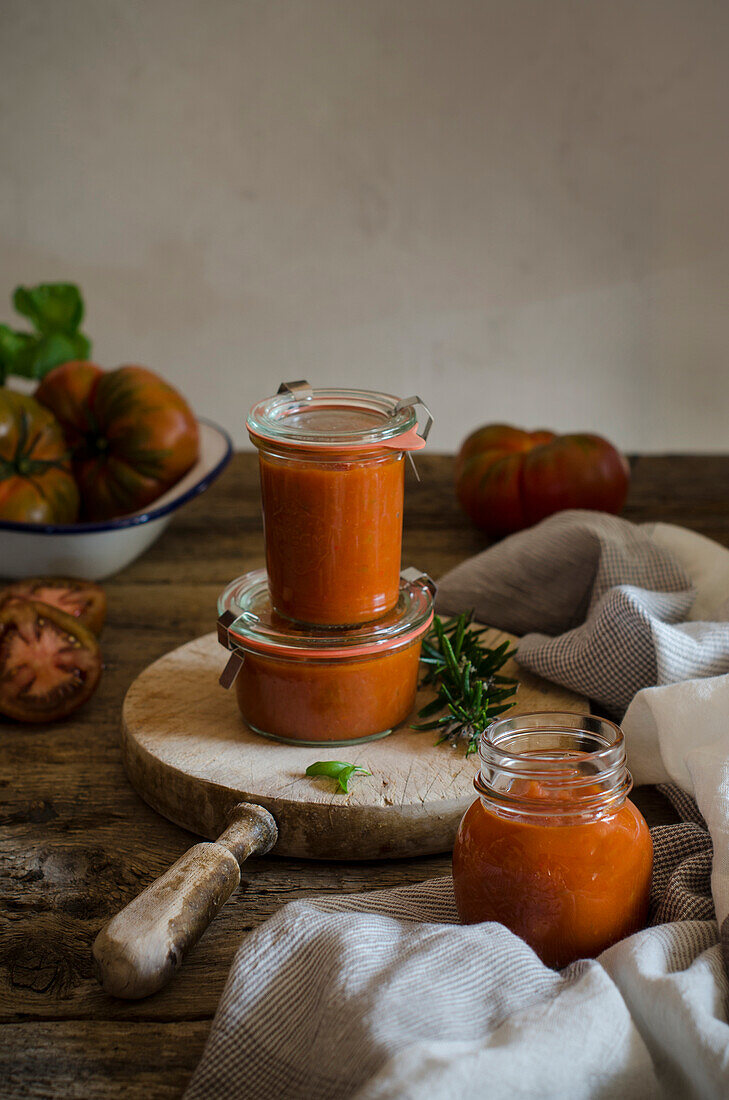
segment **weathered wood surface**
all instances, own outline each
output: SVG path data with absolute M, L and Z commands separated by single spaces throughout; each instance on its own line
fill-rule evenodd
M 122 714 L 122 751 L 126 772 L 137 792 L 155 809 L 174 822 L 212 840 L 220 834 L 231 806 L 239 802 L 261 803 L 274 815 L 279 831 L 276 854 L 314 859 L 375 859 L 434 854 L 451 851 L 459 821 L 474 798 L 473 783 L 479 758 L 437 743 L 436 734 L 410 729 L 420 709 L 436 697 L 432 687 L 420 688 L 412 715 L 387 737 L 351 747 L 275 744 L 252 732 L 243 722 L 233 692 L 225 692 L 217 682 L 228 656 L 213 632 L 176 648 L 142 672 L 125 697 Z M 510 659 L 502 672 L 520 681 L 512 714 L 540 711 L 584 711 L 589 705 L 584 698 L 527 672 Z M 352 759 L 372 774 L 359 776 L 347 794 L 335 791 L 331 780 L 305 776 L 307 767 L 323 757 Z M 499 630 L 483 629 L 484 643 L 494 647 L 515 638 Z
M 121 702 L 130 683 L 146 665 L 174 647 L 211 629 L 217 594 L 233 576 L 264 563 L 255 460 L 241 454 L 213 488 L 182 511 L 159 542 L 142 559 L 108 583 L 109 623 L 102 640 L 106 669 L 98 693 L 85 709 L 66 723 L 48 729 L 0 724 L 0 1022 L 0 1094 L 3 1098 L 28 1097 L 146 1100 L 179 1096 L 201 1052 L 230 961 L 241 936 L 285 902 L 311 893 L 356 891 L 418 881 L 448 871 L 448 856 L 371 863 L 313 863 L 269 856 L 244 868 L 242 885 L 186 961 L 181 974 L 170 987 L 146 1001 L 126 1004 L 104 995 L 92 975 L 91 944 L 101 925 L 189 848 L 194 838 L 149 810 L 128 784 L 122 769 L 118 733 Z M 634 521 L 659 520 L 683 524 L 729 546 L 729 457 L 668 457 L 637 458 L 626 516 Z M 404 560 L 437 576 L 487 543 L 460 515 L 451 492 L 452 459 L 439 456 L 417 456 L 422 483 L 409 479 L 405 520 Z M 650 790 L 637 797 L 651 821 L 672 819 L 662 798 Z

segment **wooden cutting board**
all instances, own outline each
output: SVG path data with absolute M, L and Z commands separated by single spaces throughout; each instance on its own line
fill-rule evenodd
M 137 678 L 127 693 L 121 718 L 124 764 L 133 786 L 147 803 L 174 823 L 212 840 L 224 830 L 228 811 L 240 801 L 260 803 L 272 813 L 279 827 L 276 854 L 306 858 L 361 860 L 432 854 L 451 850 L 461 817 L 474 798 L 473 780 L 478 767 L 478 754 L 466 758 L 463 746 L 435 745 L 435 731 L 417 732 L 403 726 L 384 739 L 352 746 L 310 747 L 279 744 L 249 731 L 238 710 L 234 691 L 225 691 L 217 682 L 228 656 L 213 632 L 177 648 L 151 665 Z M 510 661 L 503 672 L 520 680 L 514 714 L 543 710 L 590 712 L 585 698 L 531 675 Z M 341 759 L 361 765 L 373 773 L 350 781 L 350 793 L 337 793 L 332 779 L 305 777 L 306 766 L 320 759 Z M 487 629 L 484 640 L 493 647 L 511 635 Z M 416 711 L 433 695 L 427 690 L 419 693 Z

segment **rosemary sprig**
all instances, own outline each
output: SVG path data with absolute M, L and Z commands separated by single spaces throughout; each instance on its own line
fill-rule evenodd
M 449 740 L 454 747 L 461 740 L 466 741 L 466 756 L 476 751 L 480 735 L 494 717 L 513 706 L 514 701 L 505 701 L 515 694 L 518 686 L 515 679 L 500 675 L 499 671 L 517 650 L 510 649 L 508 640 L 493 649 L 482 644 L 480 631 L 471 627 L 474 614 L 472 610 L 444 622 L 436 615 L 423 643 L 421 660 L 428 666 L 422 684 L 437 684 L 437 697 L 418 712 L 418 718 L 427 719 L 445 708 L 445 713 L 433 720 L 420 723 L 411 727 L 418 730 L 441 730 L 437 744 Z

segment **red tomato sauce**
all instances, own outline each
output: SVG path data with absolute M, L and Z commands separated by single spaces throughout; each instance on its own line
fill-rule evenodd
M 235 682 L 238 704 L 247 723 L 257 731 L 278 738 L 304 742 L 347 741 L 369 737 L 388 731 L 406 719 L 415 703 L 421 642 L 419 638 L 396 649 L 389 649 L 374 657 L 324 660 L 300 658 L 288 659 L 247 652 Z
M 308 456 L 281 457 L 259 451 L 267 566 L 272 603 L 278 613 L 300 623 L 328 626 L 347 626 L 373 621 L 396 606 L 399 591 L 404 483 L 403 452 L 387 451 L 375 458 L 352 458 L 339 462 Z
M 454 890 L 459 913 L 464 923 L 498 921 L 527 942 L 547 966 L 560 968 L 577 959 L 595 957 L 618 940 L 643 928 L 647 919 L 652 866 L 652 842 L 646 822 L 633 803 L 626 799 L 616 811 L 590 820 L 569 813 L 570 806 L 564 801 L 565 814 L 552 813 L 553 802 L 543 817 L 507 815 L 487 806 L 480 798 L 473 803 L 461 822 L 453 853 Z M 528 797 L 539 797 L 537 784 L 529 784 Z

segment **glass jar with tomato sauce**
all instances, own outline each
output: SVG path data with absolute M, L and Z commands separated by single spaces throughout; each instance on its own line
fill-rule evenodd
M 622 732 L 616 724 L 590 715 L 548 713 L 523 715 L 494 722 L 480 738 L 480 770 L 474 783 L 479 795 L 461 821 L 453 852 L 453 877 L 457 908 L 464 923 L 498 921 L 525 940 L 549 967 L 561 968 L 577 959 L 594 957 L 618 940 L 641 929 L 647 919 L 652 867 L 652 842 L 645 819 L 627 796 L 632 786 Z
M 351 744 L 384 736 L 408 717 L 415 703 L 422 638 L 433 620 L 433 581 L 415 569 L 404 572 L 395 609 L 373 624 L 345 631 L 300 627 L 282 618 L 272 607 L 265 570 L 257 570 L 233 581 L 218 600 L 220 642 L 233 652 L 220 683 L 229 688 L 234 682 L 239 709 L 250 729 L 275 740 L 313 745 Z
M 337 389 L 313 389 L 305 382 L 284 384 L 277 394 L 253 407 L 246 422 L 251 440 L 258 447 L 268 576 L 272 604 L 278 614 L 296 622 L 317 626 L 347 627 L 372 621 L 394 610 L 398 600 L 401 551 L 405 452 L 423 448 L 432 419 L 429 414 L 420 435 L 415 406 L 423 403 L 416 397 L 400 400 L 394 396 L 368 391 Z

